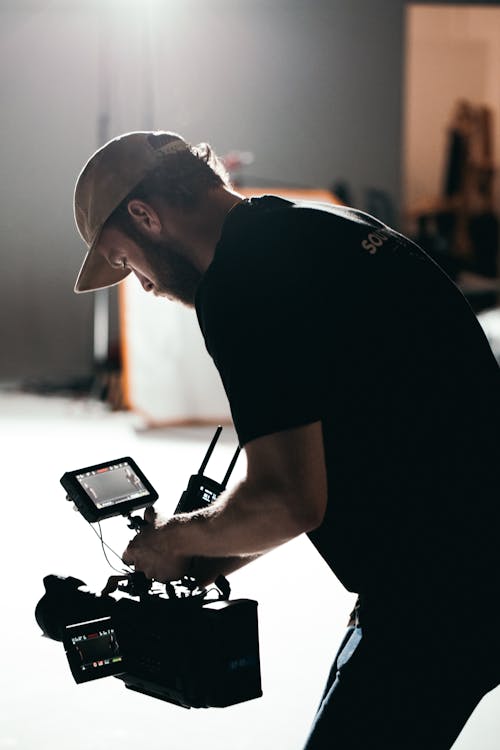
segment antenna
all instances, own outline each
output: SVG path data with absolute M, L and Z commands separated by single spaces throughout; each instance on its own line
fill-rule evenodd
M 198 474 L 203 475 L 206 467 L 216 445 L 223 428 L 220 424 L 217 428 L 213 438 L 209 446 L 206 454 L 199 469 Z
M 231 475 L 241 450 L 239 446 L 235 452 L 227 470 L 226 474 L 221 484 L 222 490 L 224 490 Z

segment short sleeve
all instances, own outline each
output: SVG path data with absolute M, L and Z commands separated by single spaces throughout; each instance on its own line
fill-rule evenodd
M 212 282 L 203 292 L 197 305 L 199 320 L 208 350 L 220 374 L 230 405 L 234 423 L 241 446 L 257 437 L 314 422 L 321 418 L 324 387 L 317 301 L 314 296 L 310 267 L 306 251 L 286 233 L 271 231 L 258 243 L 248 243 L 228 264 L 214 264 Z

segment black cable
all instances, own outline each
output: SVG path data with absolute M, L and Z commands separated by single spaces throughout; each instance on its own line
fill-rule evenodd
M 132 572 L 132 568 L 128 565 L 124 563 L 121 557 L 104 541 L 102 533 L 100 521 L 98 521 L 97 524 L 99 528 L 99 533 L 90 522 L 88 522 L 90 527 L 99 539 L 100 540 L 104 556 L 107 562 L 111 569 L 118 573 L 122 574 L 127 573 L 127 571 L 119 570 L 112 565 L 106 553 L 105 547 L 123 563 L 128 568 L 128 572 Z

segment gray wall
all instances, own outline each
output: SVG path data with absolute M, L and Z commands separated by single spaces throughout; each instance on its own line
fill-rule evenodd
M 0 365 L 0 381 L 33 378 L 61 380 L 90 372 L 92 360 L 92 295 L 74 295 L 71 288 L 85 250 L 72 225 L 72 190 L 77 173 L 98 142 L 96 123 L 101 99 L 106 98 L 105 73 L 109 72 L 110 134 L 140 128 L 176 129 L 193 142 L 208 140 L 222 153 L 232 149 L 249 149 L 257 155 L 250 172 L 264 179 L 327 187 L 335 180 L 346 179 L 352 188 L 353 202 L 362 207 L 366 187 L 382 188 L 399 205 L 404 11 L 404 0 L 177 0 L 89 2 L 6 0 L 0 3 L 0 153 L 2 173 L 0 184 L 0 247 L 1 257 L 0 334 L 4 356 Z M 144 53 L 143 34 L 150 22 L 152 45 L 151 66 Z M 98 57 L 103 29 L 106 35 L 105 58 Z M 142 15 L 152 8 L 149 21 Z

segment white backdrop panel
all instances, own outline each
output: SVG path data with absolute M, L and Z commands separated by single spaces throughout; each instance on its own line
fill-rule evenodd
M 135 278 L 128 278 L 122 285 L 120 297 L 124 347 L 124 365 L 126 394 L 131 407 L 142 414 L 152 423 L 173 423 L 181 421 L 226 422 L 231 420 L 229 405 L 217 371 L 205 347 L 195 312 L 186 307 L 145 293 Z

